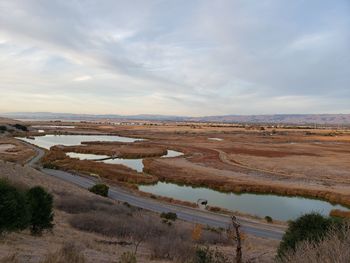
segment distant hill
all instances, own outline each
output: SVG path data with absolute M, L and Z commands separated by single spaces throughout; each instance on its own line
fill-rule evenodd
M 326 124 L 335 125 L 339 124 L 348 125 L 350 124 L 350 114 L 278 114 L 274 115 L 237 115 L 215 116 L 202 117 L 190 118 L 195 121 L 213 122 L 236 123 L 265 123 L 288 124 Z
M 2 116 L 17 119 L 51 120 L 113 120 L 117 121 L 130 120 L 137 120 L 144 121 L 148 120 L 153 121 L 168 121 L 191 122 L 200 122 L 235 123 L 248 123 L 281 124 L 316 124 L 339 125 L 350 125 L 350 114 L 286 114 L 264 115 L 233 115 L 215 116 L 193 117 L 179 116 L 157 115 L 150 115 L 146 114 L 142 115 L 123 115 L 107 114 L 103 115 L 83 114 L 60 113 L 40 112 L 33 112 L 29 113 L 21 112 L 16 112 L 12 113 L 8 113 L 2 114 Z
M 7 118 L 0 117 L 0 125 L 9 125 L 20 124 L 24 124 L 20 121 Z

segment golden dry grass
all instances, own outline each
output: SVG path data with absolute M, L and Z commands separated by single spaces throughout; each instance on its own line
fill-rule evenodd
M 80 160 L 68 157 L 62 149 L 58 147 L 53 147 L 44 157 L 41 162 L 45 165 L 52 165 L 62 170 L 69 171 L 75 171 L 87 174 L 88 175 L 92 174 L 96 174 L 100 176 L 113 182 L 120 182 L 134 184 L 136 183 L 147 184 L 153 183 L 157 181 L 157 178 L 153 176 L 142 174 L 144 173 L 138 173 L 134 170 L 125 166 L 116 164 L 109 164 L 101 162 L 92 161 L 86 160 Z
M 27 231 L 19 233 L 12 233 L 5 236 L 0 243 L 0 258 L 8 261 L 13 258 L 19 262 L 44 262 L 47 260 L 53 260 L 65 258 L 67 253 L 61 249 L 68 243 L 74 242 L 79 249 L 72 257 L 78 260 L 83 256 L 87 262 L 117 262 L 121 255 L 125 252 L 130 251 L 130 246 L 117 245 L 117 242 L 124 240 L 113 237 L 107 237 L 100 234 L 84 232 L 71 227 L 68 220 L 73 216 L 59 209 L 55 209 L 54 222 L 55 226 L 52 233 L 46 233 L 41 237 L 34 237 Z M 16 183 L 20 182 L 29 186 L 41 185 L 47 189 L 53 194 L 56 201 L 62 196 L 75 194 L 71 205 L 79 205 L 73 200 L 99 199 L 107 201 L 106 199 L 96 196 L 86 190 L 43 174 L 29 167 L 0 161 L 0 177 L 5 178 Z M 249 236 L 245 236 L 244 245 L 244 255 L 248 258 L 263 254 L 262 258 L 267 262 L 274 256 L 278 242 L 269 240 L 261 239 Z M 154 260 L 152 249 L 145 243 L 140 246 L 137 255 L 138 262 L 169 262 L 169 260 Z M 191 229 L 194 227 L 192 224 L 179 221 L 176 223 L 180 228 Z M 154 218 L 152 222 L 160 220 L 159 215 L 142 211 L 142 214 Z M 227 253 L 231 253 L 232 247 L 221 247 Z M 97 202 L 89 202 L 88 209 Z M 118 202 L 108 201 L 108 203 L 112 203 L 118 204 Z M 46 261 L 47 262 L 58 262 L 56 261 Z M 208 236 L 212 240 L 216 240 Z
M 22 164 L 24 163 L 35 155 L 35 151 L 33 150 L 23 143 L 13 138 L 7 137 L 0 137 L 0 146 L 3 145 L 11 145 L 13 146 L 8 149 L 3 151 L 0 151 L 0 159 L 12 162 L 14 162 Z

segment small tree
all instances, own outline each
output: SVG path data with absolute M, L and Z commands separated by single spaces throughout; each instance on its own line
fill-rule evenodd
M 97 184 L 93 186 L 94 187 L 89 188 L 89 191 L 94 193 L 98 195 L 100 195 L 106 197 L 108 196 L 109 187 L 107 185 L 103 184 Z
M 53 204 L 53 198 L 51 194 L 47 192 L 41 187 L 37 186 L 30 189 L 27 194 L 27 197 L 30 208 L 31 215 L 30 226 L 32 234 L 40 235 L 44 229 L 52 229 L 53 227 L 52 220 L 53 222 L 53 210 L 52 212 Z
M 28 128 L 25 126 L 20 124 L 11 125 L 17 129 L 24 131 L 28 131 Z
M 129 251 L 127 252 L 125 252 L 122 254 L 118 263 L 137 263 L 136 257 L 135 254 Z
M 272 223 L 273 221 L 272 217 L 268 216 L 265 216 L 265 220 L 269 223 Z
M 7 127 L 3 125 L 1 125 L 0 128 L 0 133 L 5 133 L 3 132 L 7 131 Z
M 278 250 L 278 256 L 282 257 L 284 253 L 290 250 L 295 250 L 297 244 L 302 241 L 312 241 L 317 242 L 321 240 L 327 233 L 330 228 L 336 225 L 340 225 L 340 221 L 328 217 L 324 217 L 318 213 L 309 213 L 311 214 L 306 214 L 300 217 L 294 221 L 291 221 L 287 230 L 283 237 Z
M 6 181 L 0 179 L 0 235 L 7 231 L 11 231 L 22 230 L 28 226 L 30 218 L 30 215 L 24 193 L 12 186 Z
M 164 213 L 165 212 L 161 213 L 160 217 L 165 219 L 175 221 L 177 218 L 177 214 L 172 212 Z
M 211 249 L 207 246 L 203 247 L 197 247 L 195 254 L 194 263 L 229 263 L 230 261 L 225 255 L 216 248 L 215 250 Z

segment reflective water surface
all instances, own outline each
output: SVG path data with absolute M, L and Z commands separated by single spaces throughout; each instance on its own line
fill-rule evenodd
M 314 211 L 319 212 L 324 215 L 328 215 L 332 209 L 337 209 L 350 210 L 340 205 L 333 205 L 325 201 L 311 199 L 299 197 L 291 197 L 272 195 L 263 195 L 247 193 L 242 194 L 228 193 L 224 193 L 205 188 L 193 188 L 189 186 L 180 186 L 175 184 L 159 182 L 155 185 L 145 185 L 139 186 L 139 190 L 157 195 L 169 197 L 180 200 L 194 202 L 195 204 L 199 198 L 208 199 L 208 205 L 222 207 L 234 211 L 238 211 L 262 217 L 269 216 L 275 219 L 282 220 L 288 220 L 296 218 L 302 214 Z
M 106 141 L 129 142 L 134 142 L 142 139 L 131 138 L 118 136 L 100 135 L 46 135 L 44 136 L 39 136 L 33 137 L 36 139 L 18 138 L 43 148 L 49 149 L 55 145 L 61 145 L 68 146 L 79 145 L 85 141 Z
M 284 220 L 294 219 L 302 214 L 314 211 L 327 215 L 333 209 L 337 209 L 350 210 L 340 205 L 333 205 L 325 201 L 311 199 L 299 197 L 290 197 L 271 195 L 263 195 L 247 193 L 242 194 L 228 193 L 223 193 L 213 190 L 205 188 L 193 188 L 189 186 L 181 186 L 169 183 L 158 182 L 156 185 L 140 186 L 140 190 L 142 191 L 186 201 L 195 202 L 201 198 L 207 199 L 209 205 L 225 208 L 230 210 L 243 212 L 262 217 L 266 216 L 270 216 L 275 219 Z M 134 142 L 141 139 L 130 138 L 117 136 L 99 135 L 47 135 L 34 137 L 36 139 L 20 138 L 20 139 L 47 149 L 55 145 L 78 145 L 85 141 L 107 141 Z M 130 159 L 116 158 L 101 161 L 112 164 L 121 164 L 129 167 L 139 172 L 143 172 L 143 166 L 142 159 Z M 69 152 L 67 156 L 84 160 L 98 160 L 110 157 L 105 155 L 84 154 Z M 166 158 L 181 156 L 184 153 L 168 150 L 167 154 L 161 157 Z

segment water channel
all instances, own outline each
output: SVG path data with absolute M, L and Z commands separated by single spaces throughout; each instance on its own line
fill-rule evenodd
M 265 195 L 249 193 L 240 194 L 232 193 L 224 193 L 206 188 L 195 188 L 188 186 L 182 186 L 170 183 L 159 182 L 154 185 L 142 185 L 138 187 L 141 191 L 185 201 L 195 202 L 199 199 L 207 199 L 209 205 L 216 206 L 228 209 L 262 217 L 267 216 L 280 220 L 287 220 L 294 219 L 302 214 L 314 211 L 327 216 L 332 209 L 350 210 L 342 205 L 335 205 L 325 201 L 299 197 L 291 197 L 272 195 Z M 36 139 L 20 138 L 20 139 L 47 149 L 55 145 L 66 145 L 64 146 L 78 145 L 85 141 L 107 141 L 134 142 L 141 139 L 130 138 L 118 136 L 98 135 L 47 135 L 34 137 Z M 142 159 L 132 159 L 114 158 L 114 159 L 101 160 L 106 163 L 117 164 L 123 164 L 141 173 L 143 169 Z M 69 157 L 88 160 L 98 160 L 110 157 L 103 155 L 72 153 L 66 153 Z M 177 157 L 183 155 L 183 153 L 171 150 L 168 150 L 167 154 L 161 157 L 166 158 Z

